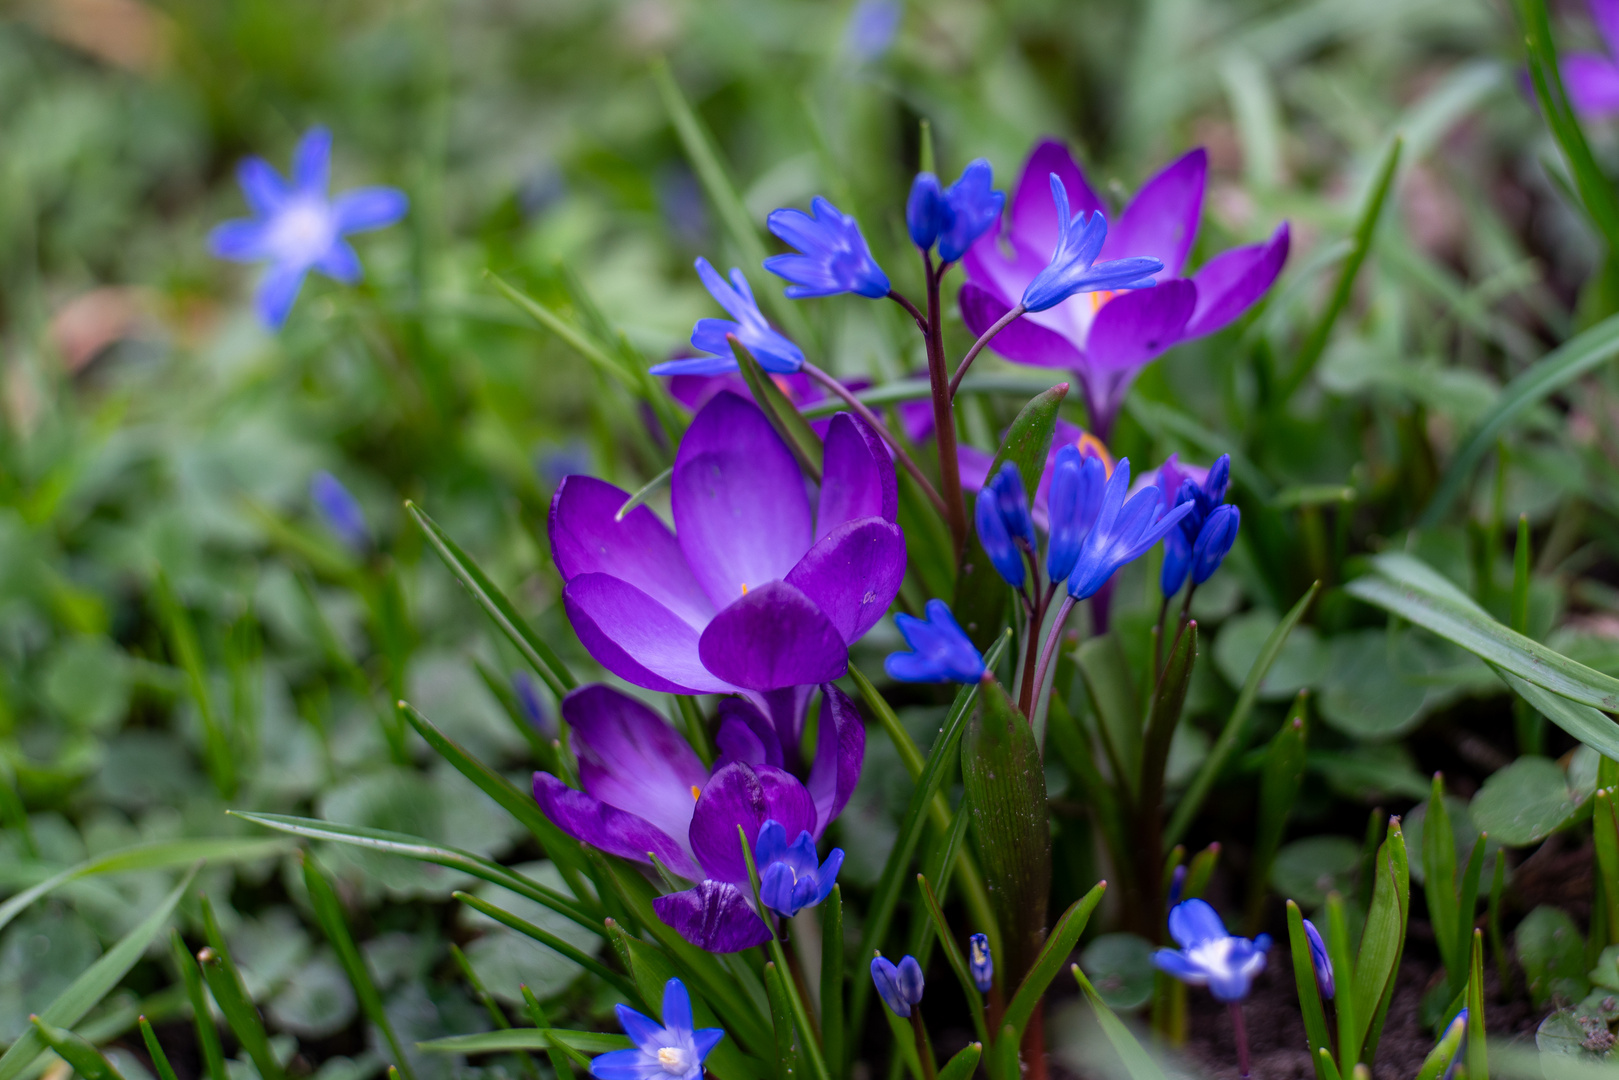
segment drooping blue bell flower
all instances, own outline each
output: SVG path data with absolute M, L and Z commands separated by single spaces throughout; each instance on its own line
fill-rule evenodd
M 987 935 L 981 933 L 974 933 L 969 940 L 969 970 L 976 987 L 983 993 L 988 993 L 993 987 L 994 966 Z
M 1078 560 L 1083 543 L 1094 525 L 1107 479 L 1106 465 L 1099 456 L 1082 454 L 1078 446 L 1069 443 L 1057 453 L 1048 494 L 1049 531 L 1047 555 L 1047 573 L 1050 581 L 1058 582 L 1068 578 Z
M 932 599 L 925 606 L 926 620 L 902 613 L 894 617 L 897 627 L 912 651 L 892 653 L 886 659 L 884 665 L 889 676 L 903 682 L 946 682 L 971 683 L 979 681 L 986 671 L 982 656 L 955 619 L 948 606 L 942 600 Z
M 1182 519 L 1180 528 L 1166 536 L 1164 561 L 1159 578 L 1163 596 L 1172 597 L 1181 590 L 1194 566 L 1194 551 L 1208 519 L 1223 502 L 1229 488 L 1230 456 L 1225 454 L 1214 462 L 1201 482 L 1178 463 L 1172 454 L 1159 471 L 1159 486 L 1162 494 L 1172 497 L 1174 506 L 1189 505 L 1193 509 Z M 1225 540 L 1225 549 L 1219 553 L 1203 578 L 1195 582 L 1200 585 L 1216 569 L 1234 541 L 1236 533 L 1233 528 L 1229 536 L 1211 536 L 1210 543 Z M 1230 528 L 1230 523 L 1223 523 L 1221 529 Z
M 731 320 L 708 318 L 697 320 L 690 338 L 691 347 L 710 355 L 666 361 L 650 368 L 653 375 L 717 375 L 739 370 L 737 360 L 728 340 L 729 335 L 736 337 L 765 371 L 775 374 L 790 374 L 801 370 L 805 357 L 797 345 L 771 327 L 759 308 L 745 277 L 739 268 L 732 268 L 729 285 L 705 259 L 700 257 L 694 262 L 697 273 L 712 297 L 732 316 Z
M 1119 568 L 1142 556 L 1190 512 L 1190 506 L 1181 505 L 1161 516 L 1161 499 L 1156 487 L 1144 488 L 1126 501 L 1130 480 L 1129 459 L 1121 459 L 1104 487 L 1095 516 L 1095 523 L 1083 540 L 1078 557 L 1068 579 L 1068 593 L 1075 599 L 1085 599 L 1100 590 Z
M 1240 526 L 1240 510 L 1234 505 L 1221 505 L 1214 510 L 1205 521 L 1193 548 L 1191 564 L 1191 576 L 1194 586 L 1204 584 L 1219 567 L 1235 542 Z
M 903 1018 L 910 1017 L 912 1010 L 922 999 L 925 987 L 923 972 L 914 956 L 907 955 L 897 965 L 879 955 L 873 958 L 871 965 L 871 973 L 876 990 L 886 1006 L 897 1015 Z
M 955 183 L 944 189 L 932 173 L 921 173 L 915 178 L 907 204 L 907 225 L 913 242 L 925 252 L 937 242 L 940 262 L 949 263 L 959 260 L 982 234 L 1000 218 L 1005 204 L 1005 193 L 993 189 L 992 168 L 986 159 L 978 159 L 969 164 Z
M 974 512 L 976 530 L 987 555 L 999 575 L 1015 588 L 1021 588 L 1025 580 L 1024 552 L 1033 550 L 1034 538 L 1033 525 L 1020 471 L 1014 463 L 1007 461 L 976 496 Z
M 786 290 L 788 298 L 801 299 L 851 292 L 874 299 L 886 296 L 890 290 L 889 280 L 874 259 L 855 219 L 841 212 L 825 198 L 817 196 L 811 201 L 813 216 L 796 209 L 786 208 L 773 211 L 766 220 L 770 232 L 796 250 L 793 254 L 774 255 L 764 260 L 764 269 L 792 283 Z
M 760 878 L 760 897 L 765 907 L 785 918 L 790 918 L 804 908 L 818 905 L 829 896 L 844 859 L 842 848 L 834 848 L 823 863 L 818 858 L 814 839 L 809 831 L 803 830 L 792 844 L 787 843 L 785 826 L 773 819 L 763 822 L 756 845 L 755 859 Z

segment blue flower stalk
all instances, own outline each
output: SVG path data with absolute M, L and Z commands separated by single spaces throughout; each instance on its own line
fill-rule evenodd
M 371 547 L 372 537 L 364 512 L 351 492 L 332 474 L 323 470 L 313 474 L 310 483 L 311 500 L 325 525 L 344 545 L 357 554 L 365 554 Z

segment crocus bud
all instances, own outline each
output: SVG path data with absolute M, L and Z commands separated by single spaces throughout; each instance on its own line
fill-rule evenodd
M 1202 585 L 1217 570 L 1236 539 L 1240 525 L 1240 509 L 1231 505 L 1220 505 L 1209 515 L 1200 531 L 1192 552 L 1191 573 L 1193 585 Z
M 1321 935 L 1313 923 L 1306 919 L 1304 923 L 1304 929 L 1308 940 L 1312 963 L 1318 988 L 1323 999 L 1332 1000 L 1335 992 L 1334 974 L 1327 948 Z
M 876 990 L 886 1006 L 897 1015 L 903 1018 L 910 1017 L 912 1008 L 921 1002 L 924 990 L 924 975 L 914 956 L 906 955 L 897 966 L 878 954 L 871 962 L 871 972 Z
M 361 553 L 370 547 L 371 540 L 370 531 L 363 512 L 356 499 L 340 481 L 329 472 L 321 471 L 314 474 L 310 484 L 310 494 L 315 507 L 328 528 L 348 547 Z
M 906 222 L 910 236 L 916 246 L 925 251 L 931 248 L 945 224 L 946 215 L 943 192 L 936 176 L 931 173 L 923 172 L 918 174 L 913 181 L 906 207 Z
M 981 993 L 988 993 L 993 986 L 994 966 L 987 936 L 981 933 L 972 934 L 969 940 L 969 968 L 975 984 Z

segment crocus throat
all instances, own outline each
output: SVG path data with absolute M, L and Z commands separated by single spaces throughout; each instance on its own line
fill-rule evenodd
M 1101 307 L 1117 295 L 1117 290 L 1101 290 L 1088 293 L 1093 313 L 1099 311 Z

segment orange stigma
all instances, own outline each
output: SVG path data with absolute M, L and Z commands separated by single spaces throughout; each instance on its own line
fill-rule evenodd
M 743 596 L 746 596 L 748 592 L 748 587 L 746 583 L 741 584 L 741 591 Z
M 689 789 L 695 802 L 700 798 L 700 790 L 698 786 L 692 785 Z
M 1097 311 L 1117 294 L 1115 290 L 1101 290 L 1089 293 L 1090 301 L 1092 306 L 1093 312 Z

